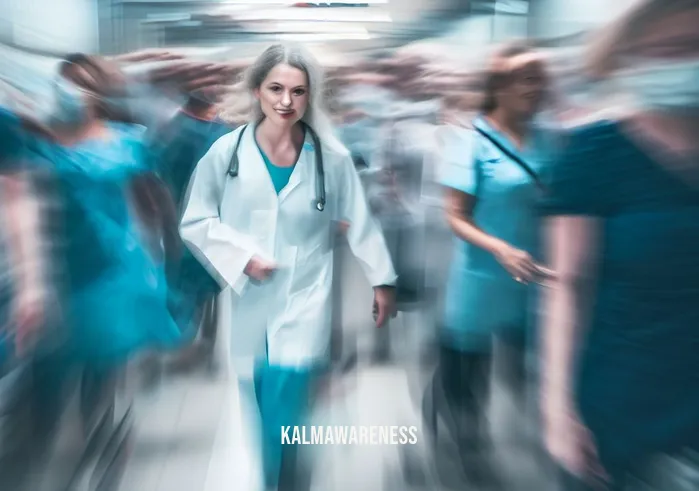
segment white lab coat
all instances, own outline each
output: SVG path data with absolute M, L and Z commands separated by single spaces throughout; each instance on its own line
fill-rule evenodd
M 181 235 L 189 248 L 225 286 L 231 286 L 232 301 L 230 335 L 231 366 L 240 377 L 251 373 L 255 361 L 267 356 L 271 364 L 289 367 L 305 367 L 324 360 L 328 354 L 331 323 L 331 287 L 333 279 L 333 241 L 337 221 L 349 222 L 348 241 L 373 286 L 396 283 L 396 275 L 380 228 L 370 213 L 362 186 L 349 154 L 322 145 L 327 203 L 325 211 L 319 212 L 315 207 L 317 176 L 312 138 L 307 135 L 300 157 L 287 185 L 278 197 L 254 139 L 254 125 L 246 129 L 239 148 L 239 176 L 232 179 L 226 172 L 241 128 L 220 138 L 199 163 L 192 178 L 187 204 L 181 222 Z M 259 285 L 249 279 L 242 271 L 254 255 L 273 261 L 280 267 L 269 281 Z M 356 307 L 370 309 L 370 304 Z

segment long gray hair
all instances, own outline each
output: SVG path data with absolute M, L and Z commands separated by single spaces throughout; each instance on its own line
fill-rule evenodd
M 273 68 L 280 64 L 288 65 L 304 72 L 308 78 L 309 92 L 309 103 L 302 120 L 314 130 L 324 144 L 341 153 L 349 153 L 345 146 L 341 143 L 335 133 L 331 120 L 326 111 L 325 102 L 324 74 L 318 62 L 312 54 L 300 46 L 290 46 L 278 44 L 268 47 L 245 72 L 244 84 L 251 97 L 254 90 L 259 89 L 265 79 Z M 253 101 L 250 118 L 252 122 L 259 122 L 264 116 L 261 109 L 259 101 Z

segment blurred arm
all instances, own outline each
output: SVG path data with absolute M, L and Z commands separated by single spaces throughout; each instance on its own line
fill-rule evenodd
M 37 302 L 44 301 L 47 297 L 47 266 L 42 244 L 42 234 L 41 219 L 44 206 L 43 197 L 36 194 L 33 189 L 29 177 L 24 173 L 0 177 L 0 193 L 4 196 L 3 219 L 8 239 L 8 262 L 15 277 L 16 295 L 21 302 Z
M 342 163 L 341 178 L 345 190 L 340 194 L 339 207 L 339 221 L 348 223 L 347 239 L 353 253 L 358 259 L 369 281 L 373 287 L 385 285 L 395 285 L 397 278 L 392 262 L 381 228 L 371 214 L 360 178 L 349 155 Z
M 573 389 L 573 378 L 576 365 L 576 351 L 590 319 L 593 307 L 591 300 L 594 292 L 594 275 L 597 268 L 598 248 L 600 230 L 596 219 L 583 216 L 562 216 L 550 218 L 544 230 L 548 265 L 557 273 L 557 280 L 552 288 L 543 288 L 543 304 L 541 333 L 543 389 L 543 400 L 549 410 L 571 409 L 572 402 L 570 395 Z

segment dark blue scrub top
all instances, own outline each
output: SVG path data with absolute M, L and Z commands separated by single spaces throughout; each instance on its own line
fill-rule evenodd
M 550 194 L 542 208 L 547 215 L 583 215 L 600 218 L 603 227 L 600 248 L 601 266 L 591 324 L 583 350 L 576 394 L 582 419 L 594 434 L 602 462 L 611 471 L 625 467 L 649 454 L 699 445 L 699 192 L 653 159 L 625 135 L 619 122 L 600 122 L 574 130 L 567 148 L 550 173 Z

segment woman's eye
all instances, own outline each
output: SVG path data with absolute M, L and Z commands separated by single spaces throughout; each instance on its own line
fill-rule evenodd
M 270 87 L 270 89 L 272 92 L 279 92 L 281 89 L 281 87 L 277 86 L 274 86 Z
M 304 89 L 298 89 L 293 93 L 297 96 L 301 96 L 305 94 L 306 93 Z

